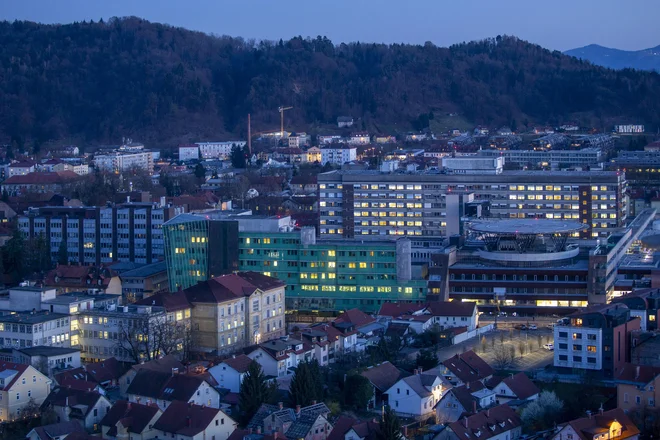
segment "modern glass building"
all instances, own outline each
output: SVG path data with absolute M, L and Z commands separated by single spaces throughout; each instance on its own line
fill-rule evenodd
M 287 310 L 331 312 L 357 307 L 365 311 L 377 311 L 383 301 L 425 301 L 428 285 L 421 268 L 414 272 L 411 260 L 411 241 L 405 237 L 396 241 L 376 240 L 348 240 L 334 239 L 317 241 L 314 228 L 292 229 L 289 217 L 277 218 L 244 215 L 238 216 L 181 214 L 163 226 L 166 239 L 166 258 L 171 290 L 186 288 L 210 277 L 219 275 L 218 270 L 231 271 L 235 260 L 238 267 L 232 270 L 253 271 L 281 279 L 287 283 L 286 304 Z M 214 234 L 215 229 L 223 232 Z

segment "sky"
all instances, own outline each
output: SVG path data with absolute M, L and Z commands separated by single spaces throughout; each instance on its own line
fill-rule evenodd
M 357 41 L 368 42 L 424 44 L 427 40 L 441 46 L 506 34 L 515 36 L 554 50 L 566 50 L 592 44 L 627 50 L 638 50 L 660 45 L 660 26 L 656 25 L 660 14 L 660 0 L 327 0 L 18 0 L 2 0 L 0 20 L 26 20 L 47 23 L 70 23 L 74 21 L 127 16 L 137 16 L 149 20 L 214 34 L 273 40 L 286 39 L 299 35 L 306 37 L 326 36 L 336 43 Z

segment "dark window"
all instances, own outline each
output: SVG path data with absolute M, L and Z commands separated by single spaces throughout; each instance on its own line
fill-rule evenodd
M 573 361 L 576 362 L 582 362 L 582 357 L 580 356 L 573 356 Z

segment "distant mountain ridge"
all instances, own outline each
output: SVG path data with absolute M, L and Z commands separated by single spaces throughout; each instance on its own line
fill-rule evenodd
M 616 69 L 633 68 L 639 70 L 654 70 L 660 72 L 660 45 L 655 47 L 636 51 L 628 51 L 606 47 L 594 44 L 583 47 L 569 50 L 564 52 L 564 54 L 588 61 L 596 65 Z

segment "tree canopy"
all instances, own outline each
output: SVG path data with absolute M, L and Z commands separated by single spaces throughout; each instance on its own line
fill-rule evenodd
M 340 114 L 360 118 L 362 128 L 391 127 L 395 124 L 402 129 L 423 128 L 441 115 L 458 112 L 474 124 L 560 123 L 568 119 L 603 128 L 620 121 L 643 123 L 653 132 L 660 123 L 660 74 L 627 69 L 612 71 L 512 37 L 499 37 L 442 48 L 431 44 L 420 45 L 351 43 L 335 45 L 326 37 L 306 38 L 296 37 L 284 42 L 250 41 L 225 36 L 219 37 L 129 17 L 101 22 L 81 22 L 65 25 L 46 25 L 23 21 L 0 22 L 0 94 L 0 134 L 8 137 L 17 148 L 29 141 L 35 150 L 44 142 L 72 137 L 98 143 L 115 141 L 125 135 L 138 136 L 141 140 L 183 142 L 229 134 L 246 136 L 246 113 L 251 113 L 254 132 L 279 129 L 278 106 L 286 104 L 294 108 L 286 113 L 287 125 L 307 127 L 317 123 L 333 123 Z
M 257 362 L 252 362 L 249 366 L 247 371 L 243 378 L 240 389 L 239 396 L 239 400 L 240 418 L 241 424 L 245 426 L 254 415 L 263 403 L 269 403 L 275 396 L 276 389 L 267 383 L 261 367 Z

